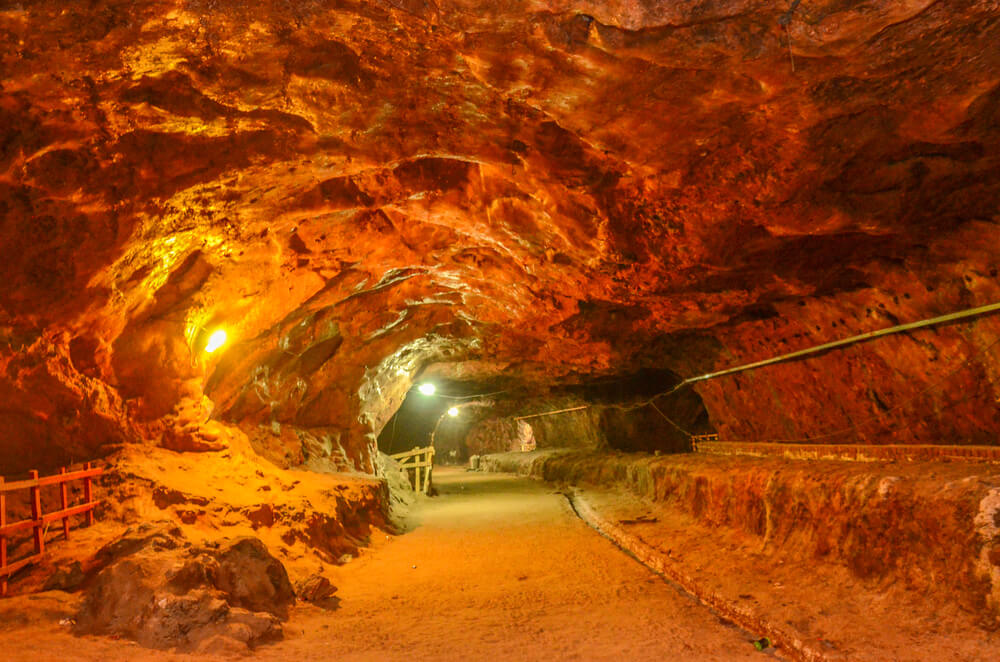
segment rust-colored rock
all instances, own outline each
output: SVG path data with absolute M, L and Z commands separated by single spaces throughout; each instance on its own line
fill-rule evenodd
M 279 616 L 287 618 L 287 608 L 295 599 L 285 568 L 267 550 L 261 541 L 250 537 L 236 540 L 217 550 L 195 548 L 178 536 L 179 531 L 153 529 L 121 540 L 106 548 L 98 555 L 105 565 L 88 588 L 85 600 L 76 618 L 76 632 L 126 636 L 147 647 L 195 652 L 246 651 L 248 646 L 282 638 Z
M 0 281 L 0 441 L 5 473 L 92 458 L 121 443 L 155 443 L 180 451 L 216 451 L 244 441 L 281 467 L 306 465 L 322 471 L 374 471 L 375 438 L 422 371 L 479 386 L 500 375 L 536 395 L 553 386 L 653 368 L 685 377 L 894 324 L 999 300 L 1000 184 L 1000 7 L 992 0 L 771 3 L 760 0 L 492 2 L 235 3 L 43 0 L 0 8 Z M 1000 423 L 996 316 L 915 333 L 697 386 L 711 427 L 730 439 L 762 441 L 840 434 L 838 441 L 996 444 Z M 227 330 L 229 342 L 210 354 L 205 347 L 216 329 Z M 634 431 L 656 418 L 647 412 L 619 424 Z
M 1000 571 L 991 563 L 1000 534 L 1000 476 L 995 467 L 963 463 L 945 464 L 928 462 L 903 464 L 688 455 L 654 456 L 630 454 L 611 455 L 575 450 L 487 455 L 479 459 L 484 470 L 526 473 L 557 483 L 621 487 L 710 528 L 739 532 L 757 541 L 762 552 L 804 562 L 822 562 L 845 566 L 855 577 L 885 586 L 897 581 L 916 591 L 941 594 L 976 615 L 980 625 L 992 630 L 1000 623 Z M 656 541 L 669 549 L 669 538 Z
M 217 588 L 225 593 L 233 605 L 256 611 L 268 611 L 282 616 L 289 604 L 293 603 L 295 594 L 285 569 L 279 561 L 270 555 L 266 547 L 259 539 L 246 537 L 238 540 L 217 554 L 218 568 L 215 579 Z
M 296 584 L 295 593 L 298 598 L 308 602 L 321 603 L 332 597 L 337 592 L 337 587 L 333 586 L 327 578 L 320 574 L 312 575 Z

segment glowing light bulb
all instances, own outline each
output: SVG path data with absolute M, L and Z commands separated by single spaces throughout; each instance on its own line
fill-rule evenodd
M 448 415 L 451 417 L 457 417 L 459 413 L 459 411 L 457 407 L 452 407 L 447 410 Z
M 227 333 L 223 330 L 219 329 L 211 334 L 205 347 L 205 353 L 213 353 L 223 345 L 224 345 L 227 339 Z
M 424 395 L 429 396 L 434 395 L 436 388 L 434 384 L 430 383 L 422 383 L 418 388 L 419 392 Z

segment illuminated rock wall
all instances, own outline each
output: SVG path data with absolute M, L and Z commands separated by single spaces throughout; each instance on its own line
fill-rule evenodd
M 474 363 L 535 388 L 655 367 L 684 377 L 891 324 L 1000 300 L 997 259 L 1000 188 L 1000 7 L 992 0 L 875 0 L 864 4 L 819 0 L 788 9 L 762 0 L 561 2 L 262 2 L 43 0 L 0 8 L 0 398 L 0 444 L 5 472 L 101 454 L 108 443 L 149 442 L 184 450 L 211 450 L 245 433 L 259 453 L 279 464 L 371 471 L 375 437 L 425 365 Z M 863 442 L 997 442 L 998 354 L 987 349 L 1000 328 L 995 319 L 923 332 L 699 387 L 713 426 L 732 438 L 798 438 L 880 419 L 853 437 Z M 215 328 L 226 328 L 230 342 L 209 356 L 203 344 Z M 972 361 L 945 387 L 920 394 L 970 355 Z

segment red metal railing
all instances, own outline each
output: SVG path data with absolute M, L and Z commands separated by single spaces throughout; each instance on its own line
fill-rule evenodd
M 0 476 L 0 596 L 6 596 L 9 576 L 26 566 L 40 559 L 45 554 L 45 530 L 51 522 L 62 520 L 63 537 L 69 540 L 70 518 L 77 515 L 85 515 L 86 525 L 90 526 L 94 520 L 93 510 L 100 502 L 93 499 L 92 479 L 103 473 L 103 469 L 93 467 L 88 462 L 81 471 L 69 472 L 63 467 L 57 475 L 39 478 L 37 471 L 31 471 L 29 480 L 6 482 Z M 7 523 L 7 495 L 18 490 L 30 490 L 31 518 L 13 523 Z M 34 553 L 16 561 L 8 561 L 7 539 L 14 532 L 33 529 Z M 58 485 L 60 489 L 60 499 L 61 509 L 47 514 L 42 511 L 41 488 L 49 485 Z M 69 506 L 67 483 L 83 479 L 84 489 L 84 504 Z

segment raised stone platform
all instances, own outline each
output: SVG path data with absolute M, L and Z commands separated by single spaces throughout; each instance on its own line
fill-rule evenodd
M 890 461 L 960 461 L 1000 463 L 1000 447 L 987 446 L 925 445 L 897 444 L 887 445 L 829 444 L 800 444 L 753 442 L 700 441 L 695 443 L 694 449 L 698 453 L 717 455 L 737 455 L 809 460 L 842 460 L 871 462 Z
M 797 563 L 806 568 L 839 568 L 845 571 L 839 586 L 848 580 L 876 593 L 889 587 L 917 597 L 917 607 L 939 612 L 943 605 L 971 614 L 982 627 L 995 628 L 1000 622 L 1000 467 L 990 463 L 905 461 L 790 460 L 786 457 L 721 456 L 698 453 L 671 455 L 626 454 L 589 451 L 550 450 L 482 456 L 480 463 L 483 470 L 521 473 L 568 486 L 589 486 L 630 492 L 668 516 L 689 522 L 677 531 L 699 526 L 712 539 L 736 535 L 751 552 L 786 564 Z M 721 546 L 718 573 L 737 563 L 739 554 Z M 679 550 L 684 544 L 672 533 L 667 540 L 654 539 L 651 543 Z

